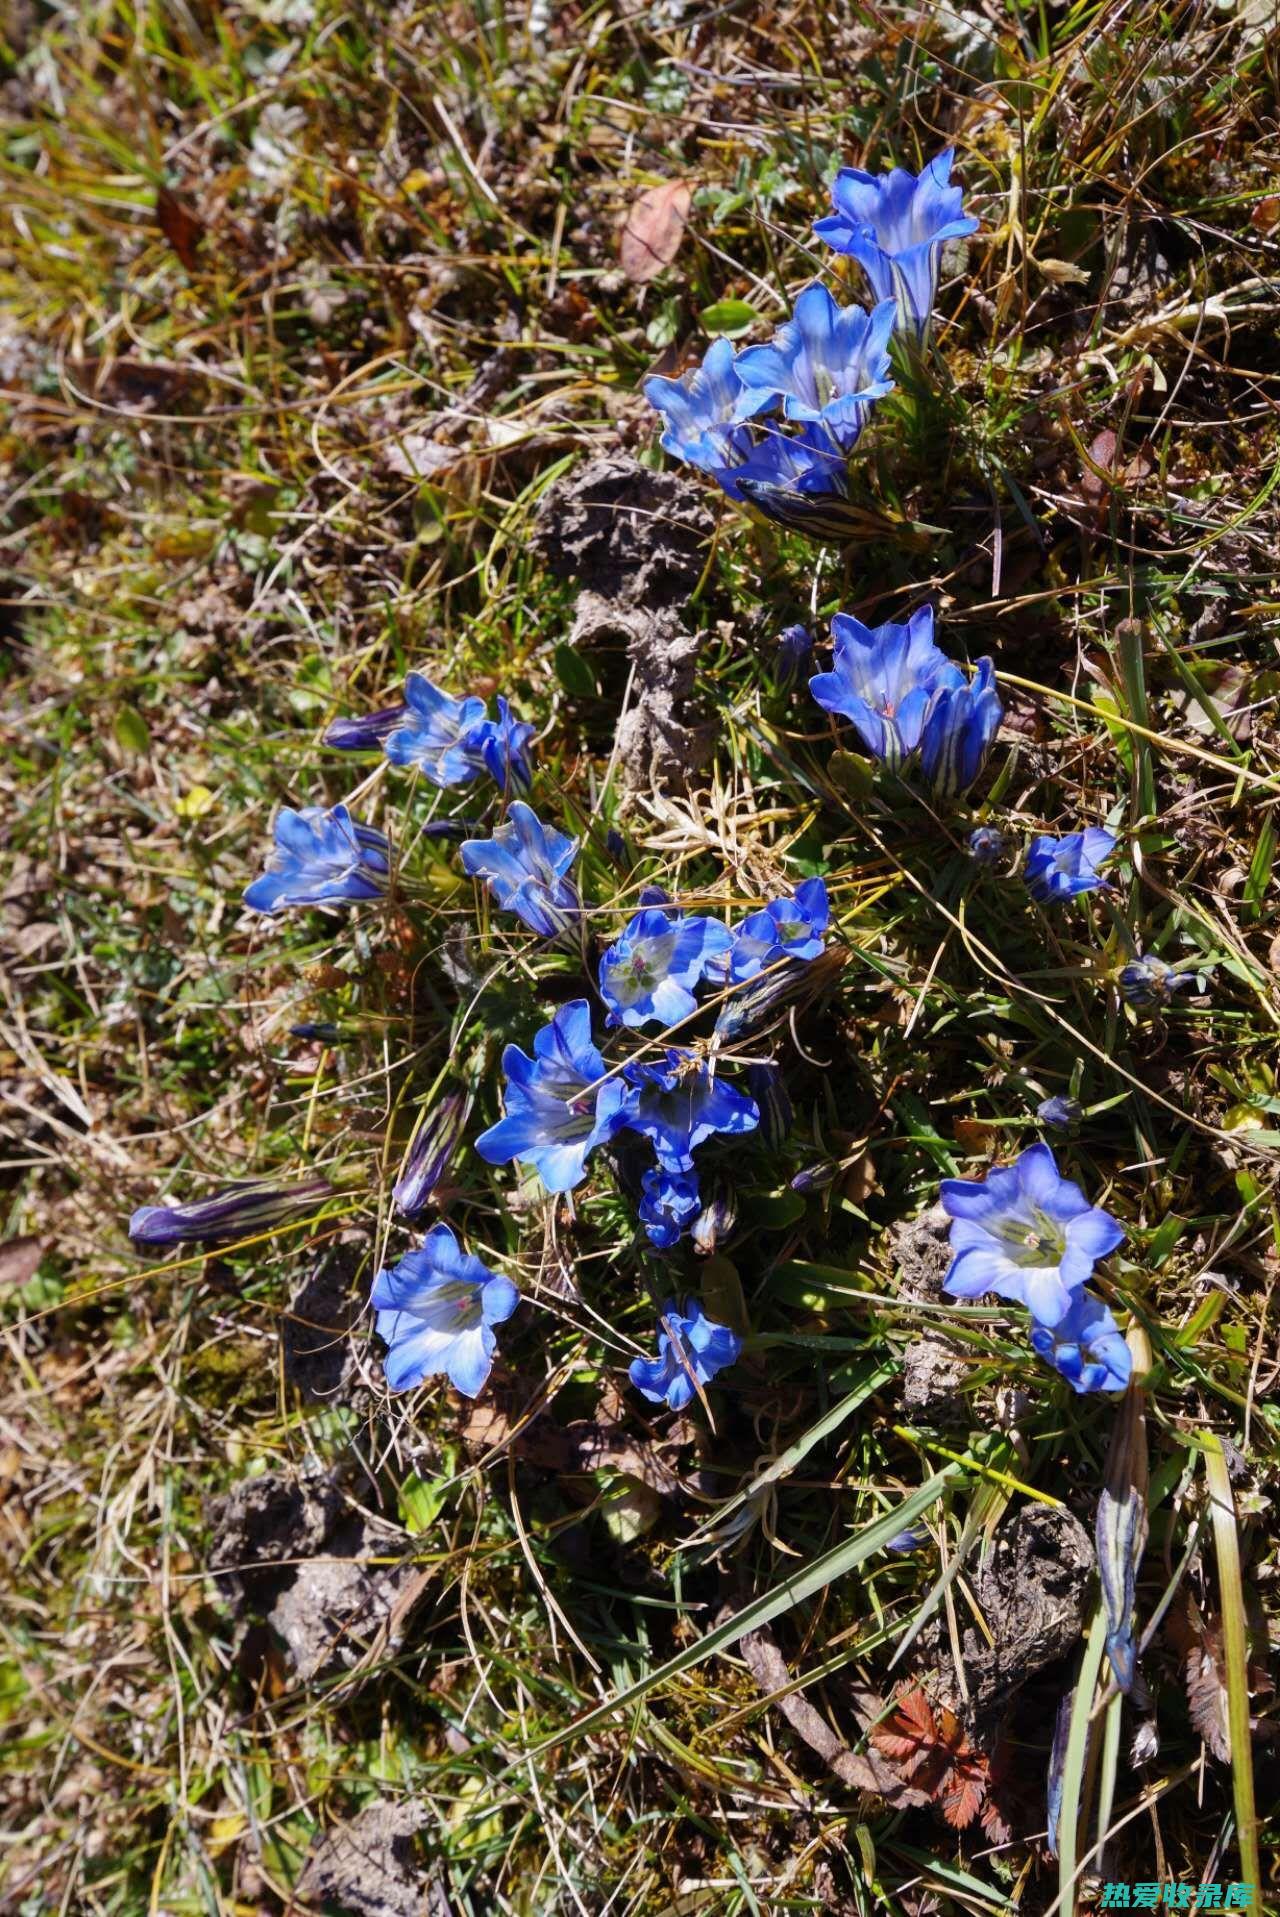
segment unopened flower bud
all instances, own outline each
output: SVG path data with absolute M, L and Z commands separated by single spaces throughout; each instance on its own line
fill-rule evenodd
M 414 1219 L 427 1208 L 451 1163 L 465 1128 L 468 1101 L 464 1093 L 450 1093 L 422 1121 L 411 1143 L 400 1175 L 393 1187 L 392 1198 L 397 1209 L 405 1218 Z
M 261 1181 L 230 1187 L 206 1199 L 178 1206 L 143 1206 L 132 1213 L 128 1229 L 132 1244 L 149 1249 L 166 1249 L 185 1243 L 218 1244 L 253 1235 L 310 1210 L 334 1193 L 329 1181 L 318 1178 L 297 1185 L 283 1186 Z

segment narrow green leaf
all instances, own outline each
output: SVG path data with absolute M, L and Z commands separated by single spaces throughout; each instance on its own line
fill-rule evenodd
M 1099 1604 L 1092 1623 L 1073 1700 L 1058 1821 L 1059 1894 L 1056 1909 L 1065 1917 L 1076 1910 L 1075 1887 L 1083 1779 L 1087 1762 L 1092 1711 L 1108 1635 L 1108 1623 L 1106 1609 Z
M 655 1670 L 523 1753 L 521 1765 L 556 1747 L 590 1734 L 670 1681 L 703 1662 L 744 1635 L 771 1622 L 877 1554 L 901 1531 L 932 1506 L 944 1489 L 960 1475 L 956 1467 L 949 1466 L 935 1474 L 893 1509 L 801 1570 L 797 1570 L 744 1606 L 741 1610 Z
M 1237 1834 L 1243 1879 L 1260 1891 L 1262 1881 L 1252 1760 L 1246 1617 L 1235 1506 L 1225 1454 L 1216 1432 L 1201 1432 L 1212 1513 L 1222 1613 L 1222 1638 L 1228 1697 L 1228 1721 Z
M 594 698 L 598 696 L 598 687 L 595 675 L 589 664 L 577 650 L 565 642 L 561 642 L 554 648 L 553 663 L 556 677 L 565 691 L 575 698 Z
M 742 299 L 729 299 L 712 304 L 699 312 L 699 320 L 704 330 L 709 334 L 733 338 L 744 335 L 760 323 L 760 316 L 752 305 Z

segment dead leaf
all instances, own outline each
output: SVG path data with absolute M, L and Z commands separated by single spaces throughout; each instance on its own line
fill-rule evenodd
M 687 181 L 677 180 L 663 183 L 642 193 L 633 204 L 621 232 L 619 248 L 621 266 L 628 279 L 637 284 L 646 284 L 672 263 L 680 246 L 692 199 L 692 187 Z
M 981 1120 L 957 1117 L 952 1124 L 954 1139 L 966 1155 L 975 1156 L 995 1153 L 999 1136 L 996 1130 Z
M 198 250 L 205 233 L 204 224 L 194 212 L 167 188 L 161 187 L 157 193 L 155 212 L 157 225 L 186 271 L 192 275 L 196 270 L 198 263 Z
M 458 448 L 440 444 L 423 432 L 407 431 L 380 448 L 381 463 L 392 473 L 404 478 L 430 480 L 457 462 L 462 455 Z
M 20 1236 L 0 1244 L 0 1285 L 23 1286 L 35 1275 L 43 1253 L 43 1240 L 36 1236 Z

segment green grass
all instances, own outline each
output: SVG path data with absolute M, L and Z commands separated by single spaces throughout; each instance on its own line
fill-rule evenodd
M 1248 9 L 1125 7 L 560 9 L 535 43 L 523 8 L 160 5 L 11 8 L 1 67 L 0 599 L 4 610 L 6 1238 L 0 1302 L 7 1361 L 0 1393 L 0 1721 L 6 1749 L 0 1895 L 18 1914 L 286 1911 L 312 1838 L 373 1801 L 407 1796 L 425 1806 L 417 1856 L 458 1913 L 857 1911 L 1050 1909 L 1078 1866 L 1122 1880 L 1243 1880 L 1276 1846 L 1266 1647 L 1274 1637 L 1280 1008 L 1274 816 L 1279 784 L 1276 45 Z M 783 1150 L 727 1153 L 740 1227 L 713 1259 L 648 1257 L 609 1175 L 550 1205 L 464 1151 L 448 1219 L 524 1292 L 489 1395 L 473 1410 L 444 1388 L 388 1400 L 367 1314 L 351 1336 L 363 1388 L 349 1404 L 303 1402 L 279 1366 L 281 1315 L 319 1248 L 359 1226 L 368 1262 L 408 1245 L 388 1197 L 417 1107 L 446 1083 L 473 1091 L 471 1134 L 497 1116 L 501 1044 L 528 1038 L 579 972 L 478 901 L 447 841 L 420 841 L 410 890 L 389 913 L 251 923 L 237 908 L 279 803 L 342 799 L 374 769 L 319 745 L 328 719 L 388 703 L 413 665 L 455 690 L 504 691 L 539 728 L 537 809 L 585 835 L 579 875 L 607 933 L 648 883 L 728 909 L 823 870 L 849 962 L 823 1006 L 749 1046 L 784 1062 L 797 1120 Z M 696 692 L 716 753 L 691 797 L 627 793 L 610 758 L 627 670 L 619 655 L 565 660 L 574 600 L 529 543 L 548 478 L 597 451 L 661 460 L 638 382 L 668 344 L 701 351 L 700 312 L 746 299 L 763 336 L 819 262 L 806 237 L 836 163 L 917 165 L 947 140 L 983 227 L 950 268 L 930 380 L 883 406 L 864 450 L 861 505 L 897 523 L 842 553 L 754 527 L 708 492 L 718 537 L 690 622 L 707 630 Z M 1092 1528 L 1118 1408 L 1068 1394 L 1027 1348 L 1020 1313 L 979 1306 L 943 1320 L 902 1294 L 887 1235 L 960 1176 L 1034 1141 L 1039 1100 L 1072 1090 L 1090 1113 L 1065 1163 L 1130 1232 L 1103 1288 L 1148 1338 L 1149 1537 L 1137 1579 L 1137 1630 L 1168 1606 L 1141 1659 L 1159 1742 L 1140 1770 L 1128 1758 L 1140 1719 L 1084 1645 L 1030 1682 L 1015 1722 L 1008 1840 L 858 1791 L 822 1761 L 754 1678 L 723 1619 L 767 1615 L 796 1692 L 861 1751 L 858 1697 L 937 1670 L 975 1618 L 978 1556 L 1001 1517 L 1047 1498 Z M 784 623 L 897 617 L 929 595 L 955 656 L 994 655 L 1008 710 L 990 815 L 1015 836 L 1096 821 L 1122 838 L 1115 898 L 1041 915 L 1015 879 L 973 873 L 967 829 L 838 755 L 809 697 L 773 686 L 772 642 Z M 355 1677 L 299 1682 L 280 1652 L 243 1647 L 208 1566 L 211 1498 L 254 1472 L 328 1467 L 427 1579 L 403 1637 Z M 344 1192 L 313 1220 L 219 1255 L 140 1261 L 124 1234 L 134 1204 L 308 1169 Z M 670 1289 L 746 1314 L 747 1355 L 673 1436 L 625 1384 Z M 682 176 L 697 190 L 676 262 L 644 291 L 618 272 L 615 229 L 642 188 Z M 958 1421 L 914 1426 L 901 1405 L 903 1354 L 941 1322 L 965 1360 Z M 1134 945 L 1213 968 L 1208 994 L 1145 1018 L 1120 1005 L 1112 981 Z M 1059 1870 L 1042 1845 L 1051 1723 L 1084 1655 L 1064 1799 L 1081 1810 Z M 1191 1599 L 1226 1733 L 1206 1754 L 1174 1632 Z M 387 769 L 361 802 L 404 843 L 429 815 L 428 794 Z M 459 457 L 427 483 L 396 467 L 406 434 L 440 432 Z M 914 1556 L 867 1553 L 905 1504 L 931 1533 Z M 338 1021 L 337 1046 L 289 1038 L 301 1018 Z

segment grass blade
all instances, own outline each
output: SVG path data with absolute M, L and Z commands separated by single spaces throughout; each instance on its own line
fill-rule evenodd
M 1252 1762 L 1246 1618 L 1235 1507 L 1225 1455 L 1218 1435 L 1209 1431 L 1203 1434 L 1219 1578 L 1223 1648 L 1228 1694 L 1228 1714 L 1233 1790 L 1243 1879 L 1259 1890 L 1261 1883 L 1257 1817 Z

